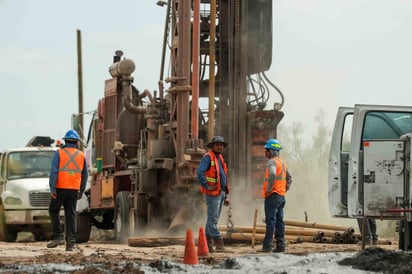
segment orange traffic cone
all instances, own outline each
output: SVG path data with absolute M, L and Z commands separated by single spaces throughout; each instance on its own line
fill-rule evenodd
M 198 258 L 207 258 L 209 255 L 209 251 L 205 234 L 204 228 L 201 226 L 199 229 L 198 245 L 197 252 Z
M 184 261 L 183 259 L 184 264 L 188 264 L 192 265 L 199 264 L 198 255 L 197 257 L 197 252 L 194 239 L 193 237 L 193 233 L 191 229 L 187 229 L 186 235 L 186 239 L 184 255 Z

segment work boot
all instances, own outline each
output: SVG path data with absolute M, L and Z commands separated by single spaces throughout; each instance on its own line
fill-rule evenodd
M 271 252 L 280 253 L 285 252 L 285 240 L 283 238 L 279 237 L 276 240 L 275 246 L 277 246 L 271 250 L 273 251 Z
M 225 247 L 224 246 L 223 238 L 221 237 L 214 237 L 213 240 L 214 245 L 215 243 L 216 252 L 219 252 L 226 251 Z
M 281 253 L 285 252 L 285 247 L 277 247 L 273 249 L 272 252 L 277 253 Z
M 269 253 L 273 250 L 272 249 L 264 248 L 261 249 L 256 252 Z
M 47 244 L 47 248 L 54 248 L 60 245 L 64 245 L 65 244 L 65 240 L 61 239 L 55 239 L 53 240 L 49 243 Z
M 66 247 L 66 251 L 73 251 L 74 249 L 74 247 L 75 243 L 71 242 L 67 242 Z
M 214 252 L 213 245 L 213 238 L 210 236 L 206 236 L 206 240 L 209 252 L 212 253 Z

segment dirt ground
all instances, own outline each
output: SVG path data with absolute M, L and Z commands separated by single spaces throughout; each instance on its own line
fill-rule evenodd
M 75 251 L 66 252 L 64 246 L 51 249 L 46 248 L 47 242 L 35 242 L 28 238 L 20 240 L 15 243 L 0 242 L 0 273 L 146 273 L 139 267 L 146 264 L 160 272 L 167 272 L 168 262 L 183 263 L 185 245 L 177 245 L 153 247 L 133 247 L 126 244 L 116 244 L 108 240 L 91 241 L 87 243 L 77 245 Z M 351 265 L 357 268 L 372 271 L 387 271 L 384 273 L 412 273 L 411 253 L 399 252 L 397 242 L 393 241 L 391 245 L 382 245 L 361 249 L 361 245 L 355 244 L 303 243 L 288 243 L 286 254 L 303 255 L 313 253 L 336 252 L 357 252 L 355 257 L 344 260 L 342 264 Z M 258 242 L 253 249 L 250 244 L 242 243 L 226 245 L 228 252 L 222 253 L 211 253 L 208 258 L 199 260 L 202 264 L 213 265 L 238 257 L 263 254 L 257 251 L 262 247 Z

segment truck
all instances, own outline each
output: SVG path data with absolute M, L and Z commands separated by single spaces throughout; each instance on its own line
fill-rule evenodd
M 263 146 L 267 139 L 276 137 L 277 126 L 284 116 L 282 109 L 284 102 L 283 94 L 264 72 L 270 68 L 272 61 L 273 36 L 272 31 L 272 0 L 215 0 L 183 1 L 170 0 L 157 2 L 165 11 L 165 22 L 158 89 L 154 91 L 140 90 L 134 85 L 134 69 L 140 73 L 152 73 L 144 70 L 144 65 L 136 69 L 135 62 L 120 50 L 115 53 L 112 64 L 108 65 L 110 76 L 105 82 L 104 96 L 98 100 L 96 112 L 90 126 L 91 132 L 86 140 L 90 167 L 90 186 L 85 193 L 89 203 L 88 208 L 79 214 L 78 227 L 83 232 L 78 237 L 78 242 L 88 241 L 91 226 L 101 229 L 114 229 L 116 242 L 124 242 L 129 237 L 155 231 L 172 234 L 186 227 L 195 227 L 199 220 L 204 218 L 204 206 L 196 174 L 196 168 L 207 149 L 206 145 L 214 135 L 223 136 L 229 145 L 224 154 L 228 166 L 231 188 L 247 195 L 243 202 L 248 203 L 259 197 L 263 170 L 266 163 Z M 170 63 L 167 76 L 165 70 L 168 59 Z M 228 225 L 233 224 L 233 219 L 229 216 Z
M 412 108 L 408 106 L 378 105 L 357 104 L 352 107 L 339 107 L 332 135 L 329 163 L 329 173 L 328 177 L 329 191 L 329 208 L 332 216 L 339 218 L 368 218 L 386 220 L 396 220 L 399 237 L 399 249 L 408 251 L 412 249 L 412 194 L 411 165 L 412 115 Z
M 53 146 L 54 140 L 48 136 L 34 136 L 27 144 L 26 146 L 6 149 L 0 154 L 0 241 L 12 242 L 16 241 L 19 232 L 32 232 L 35 240 L 47 240 L 51 239 L 51 225 L 48 210 L 50 201 L 49 178 L 52 158 L 57 148 Z

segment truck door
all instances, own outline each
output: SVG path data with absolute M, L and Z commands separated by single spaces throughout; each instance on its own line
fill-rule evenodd
M 348 172 L 348 165 L 350 146 L 350 140 L 351 136 L 350 132 L 352 128 L 353 108 L 345 107 L 340 107 L 337 114 L 333 132 L 332 135 L 331 146 L 329 158 L 328 183 L 329 181 L 328 197 L 330 212 L 333 217 L 348 217 L 347 204 Z
M 409 164 L 410 153 L 408 148 L 409 144 L 402 136 L 412 132 L 412 107 L 400 106 L 354 105 L 353 119 L 350 142 L 350 149 L 348 166 L 347 207 L 349 217 L 360 217 L 365 216 L 378 217 L 382 215 L 385 210 L 399 206 L 406 200 L 409 200 L 410 181 L 409 176 Z M 392 216 L 389 212 L 383 216 Z M 391 213 L 395 216 L 400 213 Z

